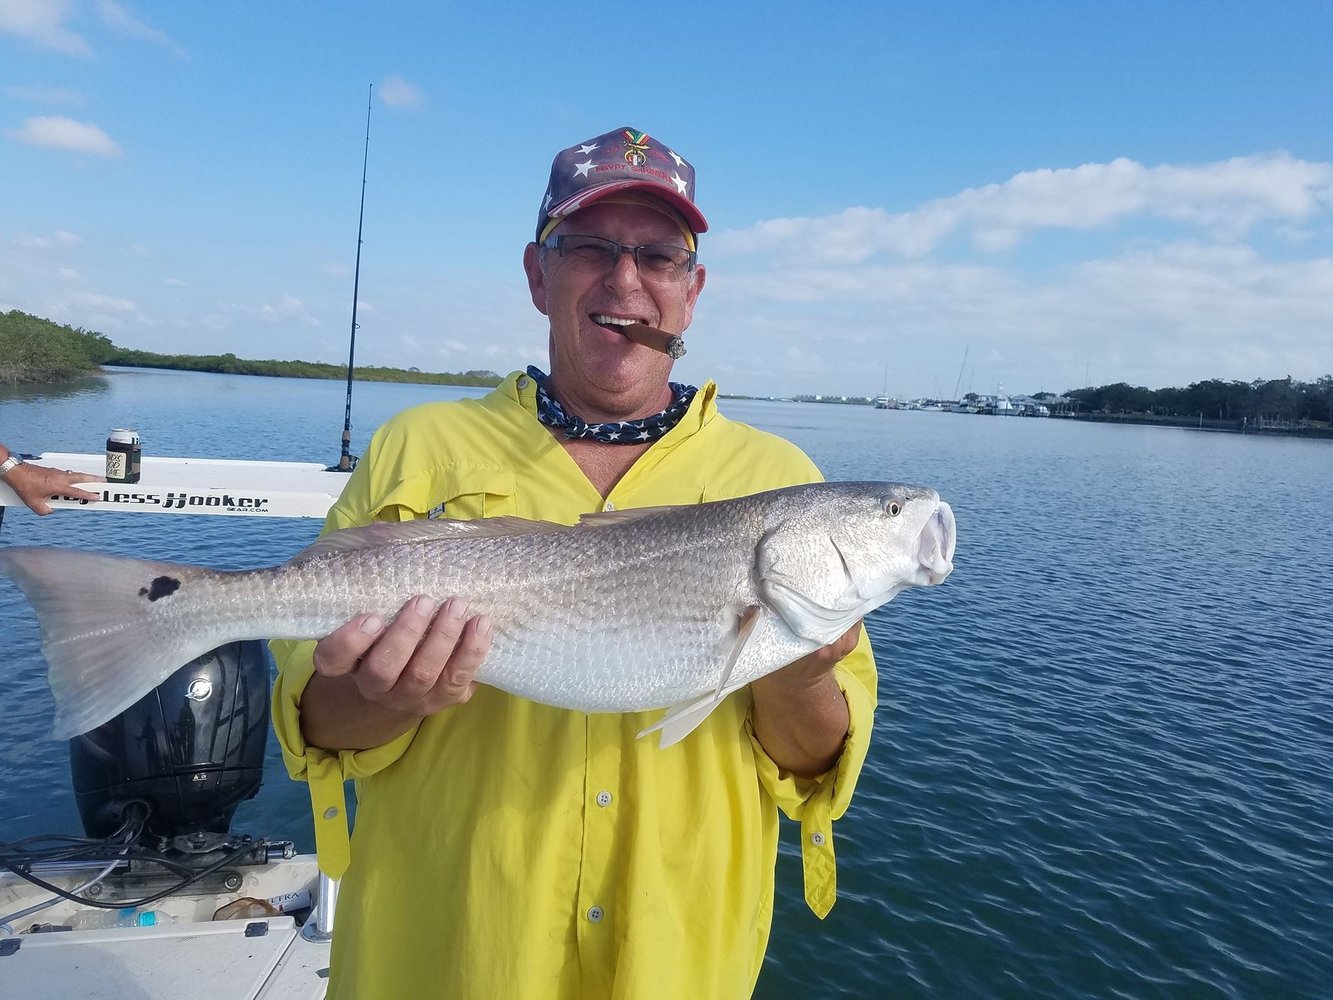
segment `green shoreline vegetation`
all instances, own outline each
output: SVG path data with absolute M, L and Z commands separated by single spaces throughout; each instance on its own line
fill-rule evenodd
M 1239 431 L 1259 430 L 1324 437 L 1333 436 L 1333 376 L 1326 375 L 1307 383 L 1290 378 L 1251 381 L 1208 379 L 1184 387 L 1153 390 L 1121 383 L 1068 390 L 1061 399 L 1068 409 L 1060 415 L 1080 419 Z M 275 377 L 345 379 L 346 366 L 318 362 L 241 359 L 230 353 L 219 355 L 170 355 L 119 348 L 104 335 L 15 311 L 0 314 L 0 385 L 58 383 L 98 374 L 105 367 L 137 367 Z M 376 366 L 355 368 L 357 380 L 488 387 L 500 384 L 501 376 L 492 371 L 434 372 Z M 870 398 L 840 397 L 846 402 L 871 403 Z M 1038 393 L 1034 398 L 1053 400 L 1051 393 Z
M 57 383 L 98 374 L 104 367 L 134 367 L 260 376 L 339 380 L 346 379 L 346 366 L 319 362 L 241 359 L 230 353 L 219 355 L 174 355 L 120 348 L 102 334 L 56 323 L 15 310 L 0 314 L 0 385 Z M 355 367 L 353 376 L 360 381 L 395 382 L 488 387 L 500 384 L 502 377 L 492 371 L 433 372 L 377 366 Z

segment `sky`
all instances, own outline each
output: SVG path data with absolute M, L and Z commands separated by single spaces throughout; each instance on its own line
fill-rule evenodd
M 1315 380 L 1333 369 L 1333 2 L 913 2 L 549 3 L 203 4 L 138 0 L 0 0 L 0 311 L 16 309 L 105 334 L 120 346 L 152 351 L 347 362 L 368 97 L 373 88 L 358 302 L 357 362 L 437 371 L 510 370 L 546 360 L 547 326 L 529 298 L 520 263 L 555 152 L 622 125 L 644 130 L 694 163 L 698 203 L 711 224 L 699 248 L 708 275 L 675 377 L 696 384 L 713 377 L 725 394 L 784 395 L 807 393 L 952 398 L 971 392 L 1035 393 L 1122 382 L 1162 389 L 1210 378 Z

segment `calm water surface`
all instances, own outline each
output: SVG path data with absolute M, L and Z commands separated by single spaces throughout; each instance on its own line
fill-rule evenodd
M 849 815 L 836 826 L 840 902 L 822 923 L 803 907 L 794 825 L 785 829 L 774 936 L 758 997 L 1327 997 L 1333 995 L 1333 540 L 1329 512 L 1333 443 L 843 407 L 734 400 L 727 413 L 798 442 L 832 478 L 885 478 L 932 484 L 953 504 L 960 531 L 955 573 L 942 588 L 906 593 L 867 620 L 882 674 L 874 744 Z M 148 454 L 334 461 L 339 447 L 343 387 L 336 383 L 155 372 L 118 372 L 66 393 L 0 395 L 0 439 L 21 450 L 99 451 L 111 426 L 138 427 Z M 0 582 L 0 622 L 5 635 L 0 837 L 78 830 L 63 746 L 43 739 L 51 717 L 35 627 L 17 590 Z M 61 513 L 44 519 L 9 511 L 0 543 L 70 545 L 238 568 L 283 560 L 317 534 L 316 522 Z M 264 791 L 237 814 L 236 829 L 313 844 L 304 788 L 287 781 L 274 750 Z M 423 400 L 467 394 L 468 390 L 367 384 L 356 387 L 357 444 L 393 412 Z

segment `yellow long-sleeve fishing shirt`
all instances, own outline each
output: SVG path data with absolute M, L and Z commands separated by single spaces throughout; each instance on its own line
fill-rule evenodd
M 729 998 L 750 996 L 761 966 L 771 923 L 780 809 L 801 824 L 806 900 L 822 917 L 836 896 L 831 823 L 845 812 L 866 753 L 876 698 L 875 666 L 863 631 L 859 646 L 835 670 L 850 709 L 850 728 L 840 762 L 820 780 L 801 780 L 779 770 L 752 733 L 749 688 L 734 693 L 681 743 L 660 750 L 655 737 L 635 738 L 662 713 L 590 715 L 537 704 L 482 685 L 469 703 L 440 712 L 385 747 L 331 754 L 303 742 L 299 717 L 301 694 L 312 672 L 310 643 L 274 642 L 280 669 L 274 692 L 274 720 L 289 772 L 310 784 L 321 867 L 342 881 L 333 946 L 330 998 Z M 681 422 L 646 451 L 604 500 L 536 416 L 533 379 L 517 372 L 482 399 L 426 404 L 396 416 L 377 432 L 326 522 L 328 530 L 380 520 L 511 515 L 573 524 L 584 512 L 723 499 L 821 478 L 816 468 L 796 446 L 720 415 L 711 381 L 701 388 Z M 343 779 L 356 779 L 358 810 L 349 846 L 342 800 Z M 629 601 L 671 600 L 668 594 L 626 594 Z

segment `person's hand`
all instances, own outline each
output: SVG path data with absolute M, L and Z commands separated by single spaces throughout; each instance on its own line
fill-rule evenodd
M 330 678 L 349 678 L 363 699 L 401 716 L 421 718 L 469 700 L 475 688 L 474 677 L 491 646 L 491 620 L 486 614 L 469 618 L 467 601 L 451 596 L 438 608 L 432 598 L 421 596 L 410 599 L 388 627 L 378 615 L 357 616 L 316 644 L 313 659 L 316 672 Z
M 753 682 L 755 686 L 765 687 L 775 691 L 785 688 L 789 690 L 803 690 L 820 684 L 832 675 L 835 665 L 854 650 L 858 642 L 862 623 L 858 621 L 831 643 Z
M 753 702 L 752 718 L 756 736 L 767 754 L 780 768 L 802 777 L 813 778 L 828 772 L 840 757 L 850 722 L 850 710 L 834 675 L 834 666 L 854 650 L 859 640 L 862 625 L 859 621 L 833 642 L 751 683 Z
M 53 511 L 47 500 L 56 495 L 89 501 L 100 500 L 99 494 L 74 488 L 72 484 L 104 481 L 104 477 L 93 474 L 57 469 L 25 462 L 12 468 L 5 477 L 4 481 L 32 511 L 39 515 L 47 515 Z

